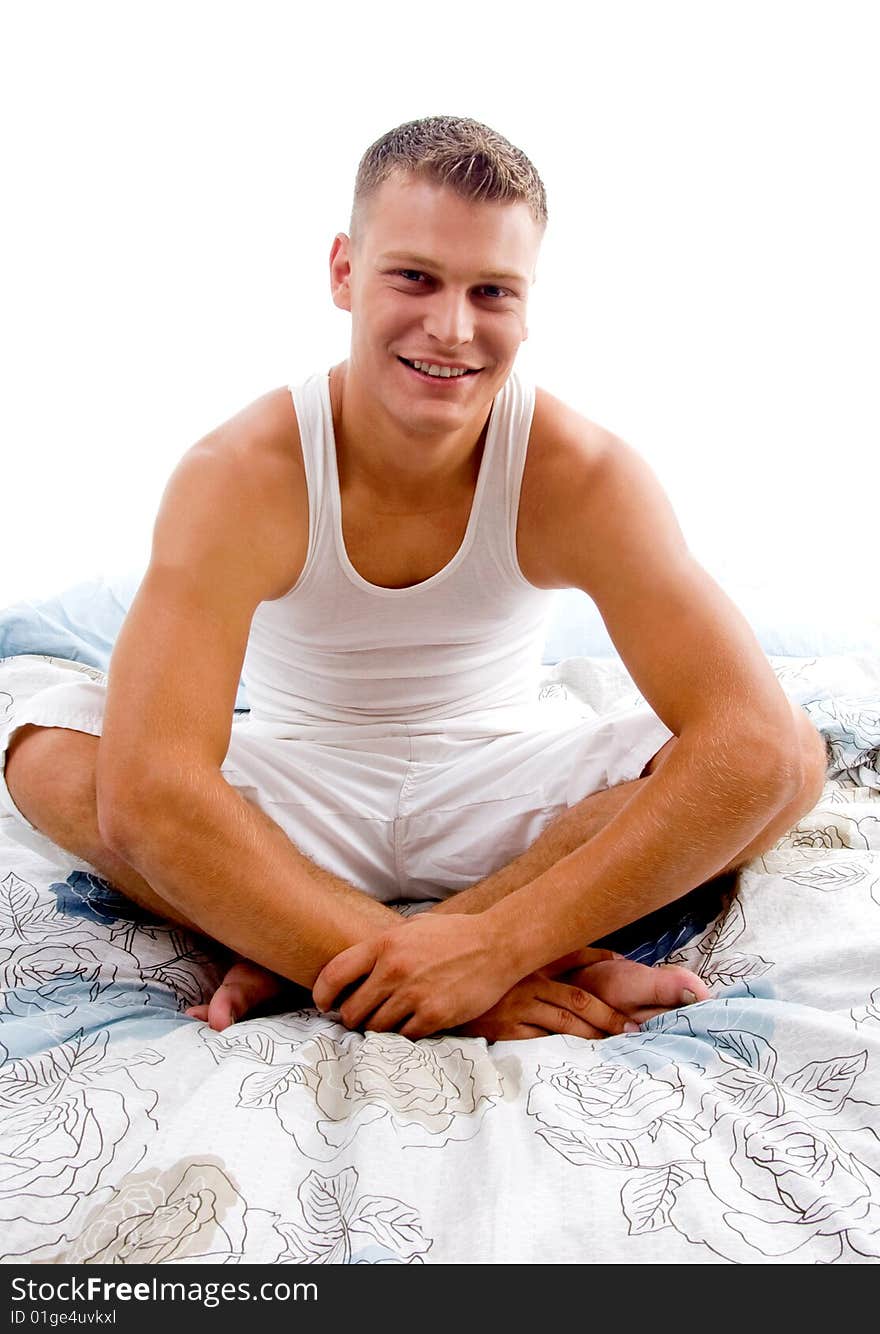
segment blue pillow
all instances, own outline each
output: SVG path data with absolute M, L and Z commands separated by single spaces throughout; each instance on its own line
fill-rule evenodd
M 107 671 L 114 643 L 142 578 L 141 572 L 107 580 L 101 577 L 80 583 L 51 598 L 41 602 L 23 601 L 0 612 L 0 657 L 28 654 L 43 654 L 86 664 Z M 236 710 L 249 709 L 246 693 L 240 681 L 235 703 Z
M 78 584 L 49 599 L 38 602 L 25 600 L 0 612 L 0 657 L 28 654 L 44 654 L 88 664 L 107 671 L 114 642 L 143 575 L 141 571 L 107 579 L 100 577 Z M 880 652 L 880 630 L 868 613 L 839 600 L 822 600 L 809 587 L 798 591 L 749 590 L 733 597 L 753 628 L 765 653 L 772 656 L 819 656 L 860 652 Z M 569 658 L 618 656 L 593 600 L 579 590 L 558 591 L 549 621 L 542 663 L 549 666 Z M 248 709 L 246 693 L 240 682 L 235 709 Z
M 798 588 L 754 588 L 726 590 L 750 624 L 764 652 L 769 656 L 809 657 L 866 652 L 880 654 L 880 623 L 872 606 L 858 606 L 842 587 L 825 597 L 808 585 Z M 543 658 L 545 666 L 576 657 L 609 657 L 618 655 L 593 601 L 579 589 L 559 591 L 549 623 Z

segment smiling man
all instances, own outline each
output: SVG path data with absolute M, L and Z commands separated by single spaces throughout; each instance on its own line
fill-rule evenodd
M 44 836 L 84 858 L 138 903 L 217 938 L 241 956 L 212 1000 L 191 1012 L 221 1029 L 291 980 L 311 988 L 322 1009 L 337 1003 L 347 1026 L 398 1031 L 412 1038 L 451 1028 L 493 1039 L 563 1032 L 594 1038 L 708 993 L 686 969 L 648 969 L 589 945 L 769 848 L 819 797 L 825 770 L 824 747 L 802 711 L 788 704 L 744 618 L 691 557 L 667 500 L 645 463 L 628 445 L 514 373 L 547 215 L 543 185 L 524 153 L 474 120 L 437 116 L 393 129 L 366 152 L 358 173 L 350 232 L 335 237 L 329 262 L 333 301 L 352 315 L 349 359 L 298 386 L 269 393 L 189 450 L 169 482 L 156 523 L 151 563 L 117 641 L 107 685 L 53 684 L 16 715 L 5 767 L 12 807 L 30 844 Z M 605 718 L 546 721 L 534 702 L 550 589 L 583 588 L 595 601 L 648 706 Z M 243 667 L 252 712 L 232 727 L 235 690 Z M 404 902 L 427 910 L 405 918 L 388 905 Z

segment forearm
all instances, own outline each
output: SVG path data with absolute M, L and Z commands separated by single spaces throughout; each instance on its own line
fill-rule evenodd
M 523 975 L 651 912 L 717 875 L 758 835 L 793 796 L 798 781 L 784 752 L 769 757 L 757 737 L 750 741 L 717 725 L 711 732 L 697 731 L 683 736 L 665 764 L 648 779 L 608 823 L 593 836 L 524 885 L 484 909 L 488 925 L 515 957 Z
M 218 774 L 201 774 L 186 784 L 163 790 L 112 822 L 111 847 L 168 902 L 203 932 L 241 954 L 310 989 L 323 965 L 345 948 L 402 924 L 397 913 L 307 859 L 267 815 L 244 798 Z
M 529 883 L 550 866 L 590 839 L 606 825 L 632 797 L 645 780 L 639 779 L 593 793 L 556 818 L 533 844 L 513 860 L 490 873 L 487 877 L 433 906 L 430 911 L 436 914 L 461 913 L 469 915 L 481 913 L 516 890 Z

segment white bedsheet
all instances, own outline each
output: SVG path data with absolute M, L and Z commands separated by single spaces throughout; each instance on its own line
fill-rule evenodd
M 0 842 L 0 1261 L 109 1263 L 599 1263 L 862 1263 L 880 1260 L 880 900 L 880 666 L 873 660 L 776 661 L 781 678 L 824 722 L 834 764 L 820 804 L 773 852 L 749 865 L 719 918 L 673 956 L 704 976 L 713 998 L 653 1021 L 637 1034 L 593 1043 L 564 1037 L 489 1045 L 477 1039 L 359 1035 L 309 1008 L 247 1021 L 217 1035 L 181 1012 L 212 989 L 223 963 L 186 933 L 148 918 L 60 852 L 54 865 L 10 841 Z M 553 669 L 547 689 L 567 688 L 601 709 L 629 687 L 617 666 L 578 660 Z

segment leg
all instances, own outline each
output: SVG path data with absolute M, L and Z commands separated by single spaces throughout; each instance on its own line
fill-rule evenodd
M 85 861 L 134 902 L 154 913 L 196 931 L 195 925 L 158 895 L 136 871 L 105 846 L 99 834 L 95 793 L 95 771 L 99 737 L 74 730 L 27 725 L 14 732 L 6 757 L 6 783 L 16 806 L 30 823 L 59 847 Z
M 70 729 L 25 725 L 14 733 L 6 756 L 6 780 L 10 794 L 25 819 L 58 846 L 85 861 L 135 903 L 196 933 L 201 930 L 164 899 L 128 864 L 106 847 L 100 836 L 97 818 L 95 772 L 99 737 Z M 238 955 L 210 1003 L 192 1008 L 186 1012 L 220 1030 L 291 985 L 283 978 Z

